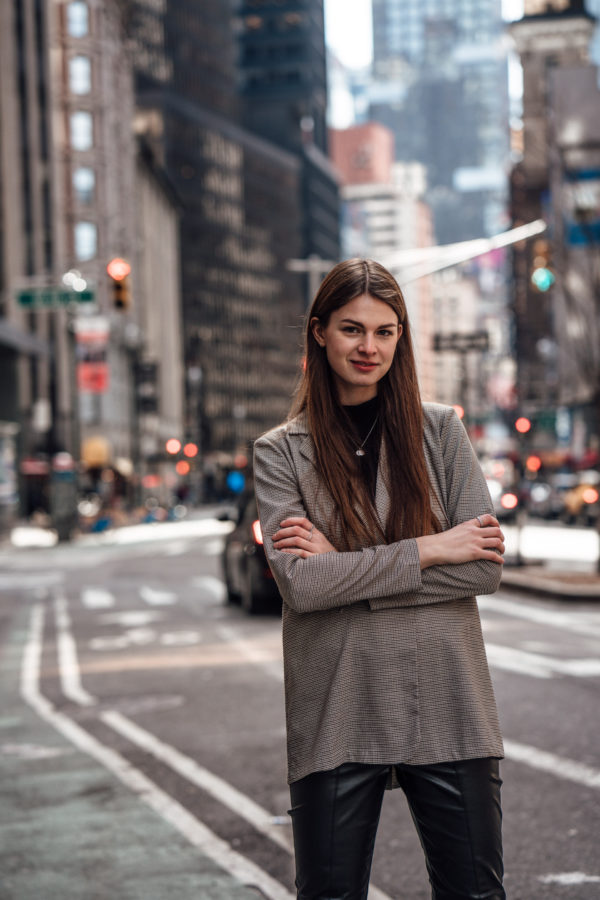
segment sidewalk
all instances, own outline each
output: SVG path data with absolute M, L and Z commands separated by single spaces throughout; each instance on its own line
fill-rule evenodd
M 518 566 L 506 561 L 503 571 L 501 588 L 524 591 L 558 599 L 571 600 L 600 600 L 600 573 L 589 570 L 584 572 L 574 568 L 556 568 L 547 564 L 528 565 Z
M 0 895 L 3 900 L 98 900 L 164 900 L 169 897 L 185 900 L 253 900 L 262 894 L 234 878 L 191 843 L 94 758 L 78 748 L 25 702 L 20 691 L 24 649 L 28 630 L 28 609 L 22 608 L 7 640 L 0 670 L 0 810 Z

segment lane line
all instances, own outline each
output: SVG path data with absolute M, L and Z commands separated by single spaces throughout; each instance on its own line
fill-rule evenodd
M 588 636 L 600 636 L 600 621 L 596 616 L 583 614 L 576 617 L 570 612 L 563 612 L 545 607 L 535 606 L 519 601 L 489 596 L 481 596 L 477 598 L 479 609 L 483 611 L 487 611 L 520 618 L 580 634 Z
M 96 704 L 97 700 L 82 687 L 76 647 L 71 631 L 71 622 L 68 610 L 68 602 L 65 594 L 58 594 L 54 601 L 54 609 L 57 634 L 57 644 L 60 680 L 63 693 L 68 699 L 82 706 L 91 706 Z
M 31 708 L 79 749 L 91 756 L 112 773 L 141 800 L 179 831 L 190 843 L 245 886 L 258 887 L 269 900 L 294 900 L 293 895 L 277 881 L 249 860 L 239 854 L 119 754 L 104 745 L 69 718 L 55 708 L 39 691 L 40 664 L 45 611 L 40 604 L 32 608 L 29 636 L 24 650 L 21 673 L 21 696 Z
M 600 883 L 600 876 L 590 875 L 580 872 L 569 872 L 567 873 L 550 874 L 545 876 L 541 876 L 537 879 L 544 884 L 558 884 L 568 886 L 591 883 Z
M 562 779 L 567 780 L 595 789 L 600 789 L 600 769 L 527 745 L 510 740 L 504 740 L 504 746 L 507 759 L 519 762 Z
M 273 816 L 253 800 L 173 747 L 165 743 L 119 712 L 107 710 L 99 715 L 102 721 L 122 736 L 151 754 L 184 778 L 207 792 L 288 853 L 293 854 L 292 842 L 280 826 L 273 824 Z M 278 680 L 282 680 L 281 663 L 265 663 L 263 652 L 247 641 L 243 640 L 235 630 L 222 628 L 222 635 L 234 644 L 243 655 L 264 666 L 270 674 Z M 393 900 L 389 896 L 372 884 L 369 888 L 368 900 Z M 79 671 L 75 640 L 71 637 L 73 648 L 73 663 Z M 66 619 L 63 623 L 66 629 L 70 627 L 70 620 Z
M 107 711 L 101 714 L 102 720 L 118 733 L 162 762 L 190 782 L 200 788 L 247 821 L 257 830 L 288 852 L 292 850 L 291 842 L 281 828 L 272 823 L 273 816 L 258 804 L 224 780 L 209 771 L 190 758 L 147 731 L 119 712 Z
M 83 605 L 90 609 L 103 609 L 115 607 L 115 598 L 113 594 L 103 588 L 92 587 L 82 589 L 81 597 Z

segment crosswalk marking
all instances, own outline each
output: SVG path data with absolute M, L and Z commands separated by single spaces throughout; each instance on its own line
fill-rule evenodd
M 535 605 L 508 599 L 503 596 L 479 596 L 478 605 L 481 612 L 492 612 L 523 619 L 579 634 L 596 637 L 600 635 L 600 616 L 593 613 L 588 615 L 579 613 L 576 617 L 570 612 L 565 612 L 542 605 Z
M 144 585 L 139 588 L 139 595 L 148 605 L 155 606 L 171 605 L 177 602 L 178 598 L 177 594 L 169 591 L 157 590 L 145 585 Z
M 551 678 L 558 674 L 576 677 L 592 677 L 600 675 L 600 659 L 596 658 L 580 659 L 563 659 L 526 651 L 516 648 L 486 643 L 486 652 L 490 665 L 506 670 L 543 679 Z
M 81 597 L 83 605 L 90 609 L 104 609 L 113 607 L 115 604 L 115 596 L 106 589 L 98 587 L 87 587 L 82 590 Z

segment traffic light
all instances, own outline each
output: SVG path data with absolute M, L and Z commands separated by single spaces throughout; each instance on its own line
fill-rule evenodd
M 515 421 L 514 426 L 517 431 L 521 434 L 526 434 L 531 430 L 532 424 L 530 419 L 524 416 L 521 416 Z
M 548 241 L 543 239 L 535 241 L 533 249 L 534 253 L 533 264 L 533 270 L 531 276 L 531 281 L 535 288 L 543 294 L 550 289 L 556 280 L 553 272 L 550 266 L 550 249 Z
M 121 311 L 125 310 L 129 307 L 131 300 L 130 286 L 128 277 L 131 271 L 131 266 L 127 261 L 120 258 L 114 258 L 107 264 L 107 271 L 111 281 L 110 285 L 112 301 L 114 308 Z

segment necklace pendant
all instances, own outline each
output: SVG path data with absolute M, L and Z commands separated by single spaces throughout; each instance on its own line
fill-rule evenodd
M 362 448 L 358 448 L 355 452 L 355 455 L 361 457 L 365 456 L 365 452 Z

